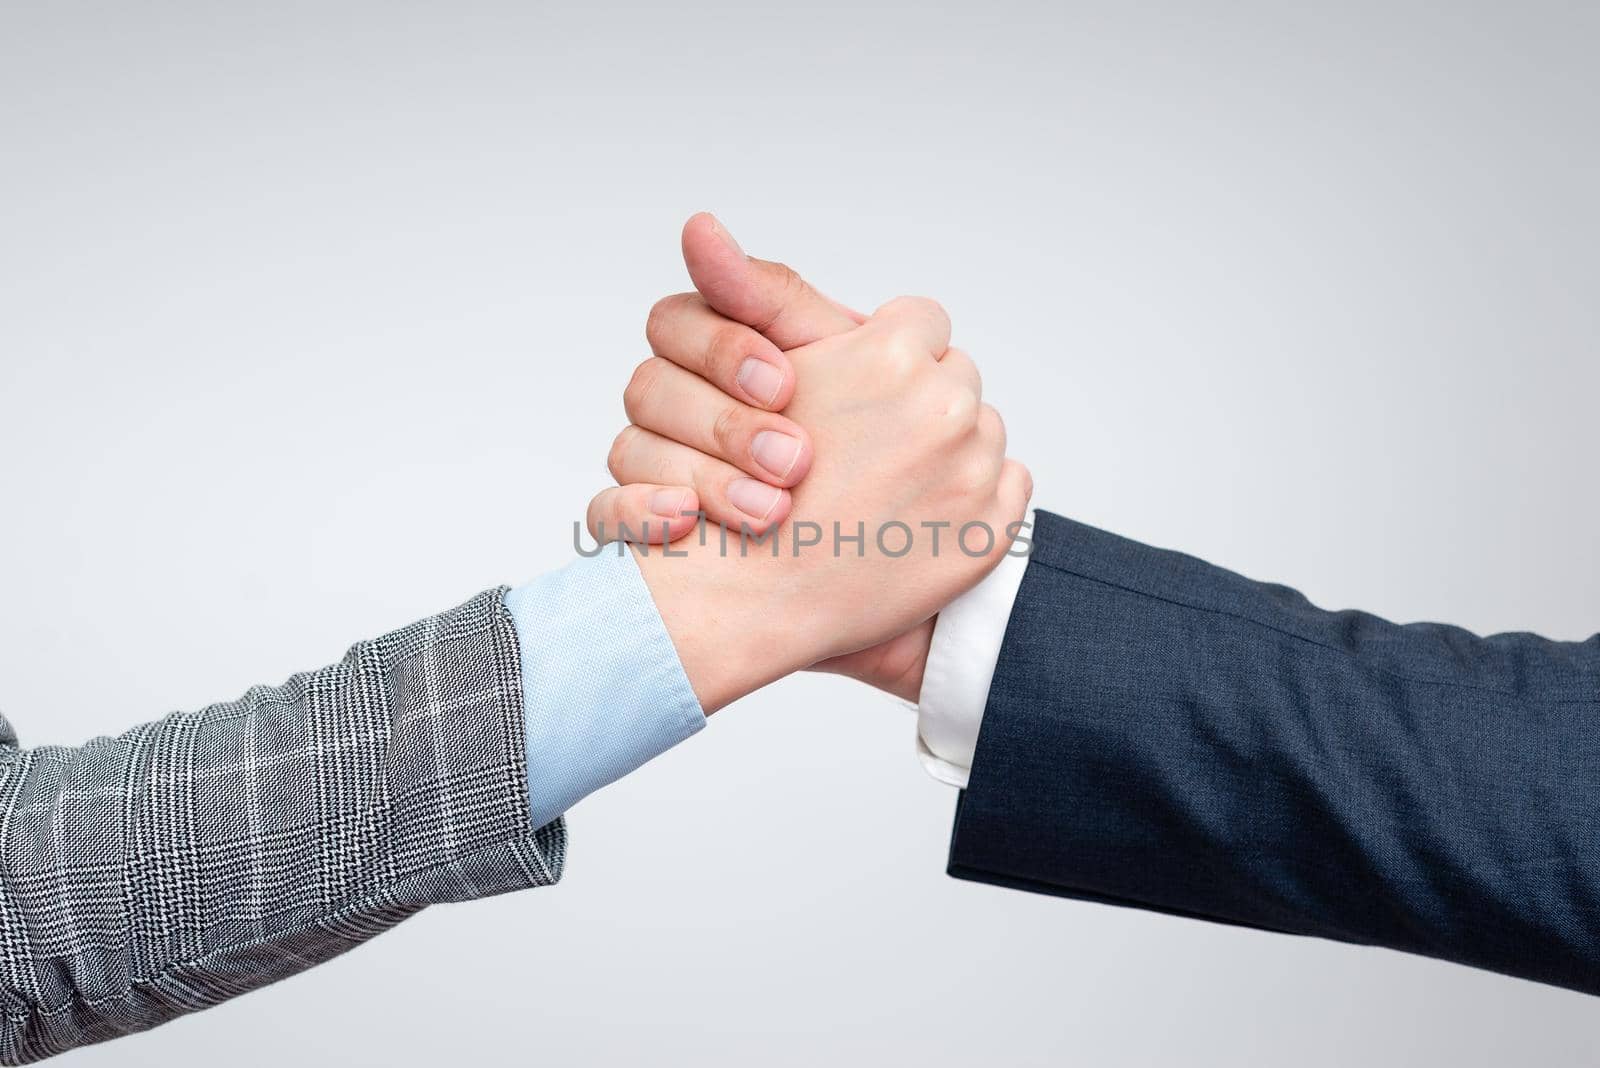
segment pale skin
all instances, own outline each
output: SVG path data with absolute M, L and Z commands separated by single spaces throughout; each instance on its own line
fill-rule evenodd
M 1025 467 L 1005 457 L 1005 432 L 997 411 L 981 402 L 981 381 L 969 356 L 949 346 L 949 321 L 938 304 L 918 298 L 898 298 L 868 318 L 818 294 L 785 266 L 748 258 L 714 217 L 698 214 L 684 227 L 683 253 L 697 292 L 664 299 L 652 311 L 646 333 L 655 356 L 637 370 L 624 396 L 631 425 L 619 435 L 609 458 L 618 486 L 596 496 L 587 515 L 592 534 L 612 538 L 621 523 L 638 532 L 648 520 L 651 541 L 672 540 L 673 557 L 639 544 L 633 549 L 691 683 L 707 713 L 793 671 L 814 667 L 850 675 L 910 700 L 917 699 L 936 612 L 999 564 L 1032 493 Z M 766 544 L 740 553 L 736 537 L 725 552 L 714 529 L 703 546 L 693 532 L 696 507 L 714 521 L 776 533 L 778 556 Z M 814 523 L 829 533 L 835 521 L 848 534 L 864 523 L 868 547 L 834 554 L 831 542 L 794 552 L 796 524 Z M 980 522 L 996 535 L 987 552 L 954 551 L 949 532 L 936 553 L 926 523 L 950 523 L 949 531 Z M 889 557 L 873 548 L 873 532 L 894 521 L 920 533 L 904 556 Z

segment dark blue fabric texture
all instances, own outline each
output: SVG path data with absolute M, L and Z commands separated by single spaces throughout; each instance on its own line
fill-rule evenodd
M 1600 994 L 1600 638 L 1565 644 L 1522 633 L 1483 637 L 1437 624 L 1397 625 L 1361 612 L 1326 612 L 1286 587 L 1255 582 L 1182 554 L 1155 549 L 1040 511 L 1030 562 L 1012 613 L 985 712 L 969 786 L 957 809 L 948 870 L 960 878 L 1279 931 L 1392 948 Z

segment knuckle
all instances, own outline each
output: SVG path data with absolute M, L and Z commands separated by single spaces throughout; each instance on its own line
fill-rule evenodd
M 739 446 L 746 434 L 746 422 L 740 409 L 736 407 L 727 407 L 718 413 L 713 422 L 712 429 L 713 440 L 724 456 L 729 457 L 740 455 L 741 450 Z
M 804 294 L 809 290 L 809 285 L 797 271 L 786 263 L 778 262 L 773 265 L 783 288 L 783 294 L 786 299 L 791 299 Z
M 976 426 L 982 440 L 998 448 L 998 451 L 1004 452 L 1007 435 L 1003 418 L 995 407 L 987 403 L 979 405 Z
M 616 435 L 608 452 L 607 465 L 608 471 L 619 484 L 626 481 L 625 475 L 629 458 L 637 440 L 638 431 L 636 427 L 629 425 Z
M 694 296 L 690 294 L 674 294 L 658 300 L 651 308 L 647 316 L 645 334 L 653 349 L 666 337 L 673 320 Z
M 779 261 L 772 261 L 771 270 L 776 275 L 786 291 L 803 285 L 804 281 L 796 270 L 786 263 Z
M 724 372 L 727 380 L 731 381 L 749 347 L 747 328 L 738 323 L 728 323 L 717 328 L 711 340 L 706 356 L 709 372 Z
M 1024 498 L 1031 500 L 1034 488 L 1034 481 L 1030 469 L 1019 461 L 1007 460 L 1008 465 L 1014 466 L 1020 478 Z
M 981 497 L 990 492 L 994 486 L 999 465 L 983 450 L 964 457 L 959 466 L 956 475 L 956 481 L 965 497 Z
M 670 318 L 673 298 L 669 297 L 657 301 L 650 309 L 645 323 L 645 336 L 648 343 L 654 348 L 658 345 L 664 333 L 666 321 Z
M 982 377 L 977 365 L 966 350 L 951 345 L 940 358 L 940 362 L 958 370 L 970 379 L 969 384 L 981 401 L 982 398 Z
M 919 369 L 930 361 L 914 332 L 897 325 L 887 331 L 877 356 L 883 373 L 897 384 L 902 385 L 914 377 Z
M 892 307 L 896 312 L 906 316 L 923 318 L 948 325 L 949 317 L 942 304 L 931 298 L 912 295 L 902 295 L 890 301 L 887 307 Z
M 920 349 L 924 347 L 921 343 L 921 335 L 914 325 L 904 319 L 896 319 L 890 326 L 888 333 L 892 345 L 899 348 L 910 350 Z
M 660 357 L 653 357 L 643 362 L 636 367 L 623 393 L 624 409 L 630 419 L 637 419 L 640 412 L 644 410 L 660 386 L 661 380 L 668 363 Z
M 608 513 L 614 510 L 611 505 L 614 495 L 608 490 L 595 496 L 589 504 L 586 513 L 586 526 L 591 536 L 598 540 L 601 536 L 602 524 L 613 526 L 612 517 Z
M 980 405 L 975 396 L 965 388 L 950 389 L 945 405 L 946 426 L 953 434 L 964 435 L 971 432 L 978 424 L 980 417 Z

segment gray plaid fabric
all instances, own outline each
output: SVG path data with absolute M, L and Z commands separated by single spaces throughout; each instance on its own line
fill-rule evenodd
M 17 1064 L 159 1024 L 309 968 L 371 938 L 428 905 L 554 883 L 562 870 L 566 832 L 560 819 L 536 831 L 528 823 L 519 648 L 502 590 L 488 591 L 453 610 L 352 648 L 339 664 L 293 677 L 281 687 L 254 687 L 239 700 L 162 720 L 79 748 L 20 749 L 9 724 L 0 719 L 0 1063 Z

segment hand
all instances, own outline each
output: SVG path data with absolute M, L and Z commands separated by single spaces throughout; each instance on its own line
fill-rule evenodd
M 821 293 L 787 265 L 750 258 L 714 216 L 701 212 L 686 222 L 681 241 L 684 259 L 697 292 L 664 299 L 652 313 L 695 302 L 734 323 L 753 327 L 764 341 L 783 348 L 795 348 L 849 331 L 865 320 L 859 313 Z M 814 668 L 846 675 L 909 701 L 917 702 L 936 618 L 931 617 L 915 627 L 874 646 L 820 662 Z M 679 352 L 664 332 L 659 345 L 652 339 L 653 352 Z M 981 399 L 981 379 L 974 382 Z M 707 511 L 715 519 L 720 513 Z
M 977 371 L 963 352 L 948 349 L 948 320 L 932 302 L 901 298 L 856 327 L 857 316 L 817 295 L 777 266 L 746 260 L 708 216 L 698 216 L 685 229 L 685 254 L 704 297 L 669 298 L 652 313 L 649 335 L 658 360 L 629 386 L 628 410 L 635 423 L 612 450 L 612 473 L 623 483 L 651 482 L 646 492 L 629 485 L 602 494 L 590 508 L 591 529 L 626 518 L 637 528 L 644 495 L 675 486 L 677 495 L 702 501 L 710 515 L 736 523 L 756 510 L 731 500 L 730 485 L 748 475 L 791 486 L 802 462 L 814 465 L 809 478 L 793 494 L 793 522 L 778 528 L 778 558 L 764 545 L 740 557 L 736 532 L 725 555 L 714 533 L 707 544 L 685 538 L 683 560 L 644 552 L 639 561 L 706 710 L 802 666 L 825 666 L 915 698 L 934 612 L 988 572 L 1010 544 L 1031 488 L 1025 468 L 1003 459 L 1004 432 L 997 413 L 979 402 Z M 733 400 L 740 362 L 751 352 L 783 372 L 786 380 L 772 394 Z M 816 436 L 816 450 L 801 436 L 783 476 L 756 458 L 755 439 L 764 432 L 787 434 L 804 426 Z M 817 328 L 818 308 L 849 331 L 791 350 L 786 367 L 770 345 L 796 341 Z M 791 423 L 745 401 L 778 398 L 792 387 Z M 770 338 L 712 312 L 712 302 L 763 323 Z M 832 540 L 835 522 L 846 536 L 865 532 L 865 546 L 846 542 L 836 557 Z M 790 503 L 772 496 L 767 525 Z M 977 524 L 964 548 L 957 535 L 967 523 Z
M 714 312 L 696 292 L 665 298 L 651 310 L 645 333 L 655 355 L 637 367 L 623 395 L 629 423 L 613 442 L 607 465 L 620 486 L 600 492 L 589 505 L 587 526 L 600 542 L 618 539 L 653 544 L 677 539 L 694 527 L 696 510 L 736 528 L 743 522 L 759 535 L 788 517 L 792 501 L 787 489 L 801 481 L 810 469 L 813 451 L 807 431 L 779 414 L 794 396 L 796 379 L 792 363 L 776 345 L 761 334 Z M 696 216 L 690 227 L 711 216 Z

